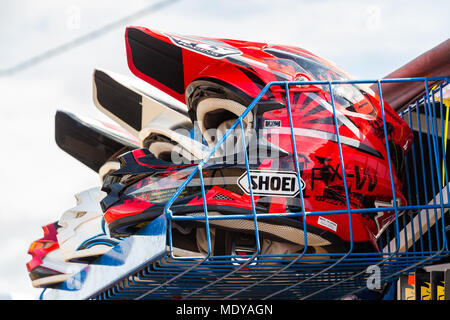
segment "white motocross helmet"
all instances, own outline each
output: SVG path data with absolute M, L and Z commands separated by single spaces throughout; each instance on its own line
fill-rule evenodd
M 64 213 L 59 221 L 59 225 L 57 237 L 64 260 L 70 262 L 93 263 L 97 258 L 105 253 L 115 246 L 120 243 L 121 239 L 110 237 L 109 232 L 103 217 L 103 213 L 100 206 L 100 201 L 106 194 L 100 190 L 100 187 L 94 187 L 81 192 L 75 195 L 78 204 Z
M 42 264 L 40 266 L 41 270 L 45 269 L 47 273 L 43 274 L 39 274 L 36 278 L 36 272 L 34 272 L 34 276 L 30 275 L 32 279 L 32 286 L 36 288 L 50 287 L 59 284 L 68 280 L 72 276 L 82 270 L 87 265 L 80 263 L 68 263 L 64 260 L 61 249 L 57 249 L 47 254 L 42 260 Z
M 42 227 L 44 233 L 44 237 L 33 242 L 30 246 L 28 252 L 33 258 L 26 264 L 33 287 L 39 288 L 52 287 L 60 283 L 65 281 L 74 274 L 78 272 L 87 265 L 83 264 L 75 263 L 69 263 L 64 261 L 61 250 L 59 247 L 56 236 L 57 221 Z

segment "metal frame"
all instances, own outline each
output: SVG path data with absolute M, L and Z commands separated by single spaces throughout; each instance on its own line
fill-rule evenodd
M 447 165 L 446 148 L 443 137 L 444 121 L 443 88 L 448 85 L 449 78 L 445 77 L 417 78 L 370 80 L 271 82 L 260 93 L 173 195 L 165 206 L 164 215 L 156 220 L 166 219 L 165 230 L 158 230 L 161 235 L 167 230 L 168 251 L 148 249 L 153 255 L 147 253 L 129 270 L 117 269 L 113 266 L 101 266 L 112 275 L 108 281 L 85 281 L 76 295 L 66 289 L 64 284 L 58 289 L 47 289 L 41 298 L 48 299 L 66 297 L 100 299 L 336 299 L 366 291 L 373 274 L 378 274 L 381 285 L 388 284 L 397 279 L 400 274 L 431 264 L 449 254 L 446 234 L 448 222 L 449 198 Z M 257 214 L 251 188 L 252 215 L 208 216 L 202 170 L 205 165 L 232 132 L 239 127 L 244 148 L 245 140 L 243 120 L 272 86 L 280 86 L 285 89 L 296 168 L 297 179 L 302 181 L 297 155 L 289 96 L 290 87 L 299 85 L 318 85 L 327 86 L 330 93 L 346 198 L 347 210 L 311 212 Z M 332 87 L 341 84 L 367 84 L 376 83 L 380 94 L 382 116 L 393 199 L 393 207 L 379 208 L 351 209 L 349 199 L 344 161 Z M 378 240 L 383 252 L 353 253 L 353 237 L 347 252 L 339 253 L 315 254 L 307 253 L 307 234 L 306 215 L 318 215 L 343 214 L 348 216 L 350 232 L 352 236 L 351 215 L 355 213 L 379 212 L 384 210 L 395 212 L 395 221 Z M 418 126 L 418 141 L 414 141 L 410 158 L 406 159 L 407 174 L 408 194 L 408 206 L 401 206 L 397 204 L 394 186 L 381 84 L 394 82 L 423 82 L 425 95 L 405 108 L 398 114 L 413 127 Z M 236 266 L 235 256 L 213 256 L 211 252 L 210 221 L 216 219 L 251 219 L 254 223 L 257 252 Z M 277 216 L 298 217 L 299 223 L 303 223 L 305 247 L 300 255 L 262 255 L 257 222 L 261 219 Z M 173 255 L 171 223 L 180 220 L 204 220 L 208 243 L 208 255 L 196 257 L 177 257 Z M 205 215 L 197 217 L 175 216 L 170 209 L 177 197 L 198 173 L 200 179 Z M 96 278 L 95 267 L 89 266 L 88 279 Z M 167 238 L 160 236 L 158 247 L 165 248 Z M 153 221 L 144 230 L 151 233 L 155 225 L 161 225 Z M 247 154 L 244 152 L 248 180 L 250 170 Z M 431 81 L 439 81 L 438 87 L 432 90 L 428 86 Z M 137 240 L 130 249 L 142 252 Z M 299 187 L 301 204 L 304 209 L 303 190 Z M 144 234 L 132 237 L 128 240 L 149 237 Z M 426 130 L 422 128 L 423 120 L 425 116 Z M 98 287 L 84 290 L 85 286 L 91 288 L 94 284 Z M 418 121 L 412 122 L 414 114 Z M 431 173 L 427 175 L 425 169 L 429 169 Z

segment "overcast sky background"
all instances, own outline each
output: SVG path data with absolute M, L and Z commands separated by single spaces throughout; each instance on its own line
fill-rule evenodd
M 56 147 L 54 136 L 54 116 L 57 108 L 103 120 L 108 120 L 92 103 L 92 73 L 95 67 L 131 75 L 126 63 L 124 35 L 126 25 L 137 25 L 164 31 L 185 34 L 267 42 L 301 47 L 332 61 L 357 78 L 364 79 L 379 79 L 449 37 L 450 1 L 397 0 L 391 1 L 323 0 L 319 1 L 281 0 L 179 0 L 159 11 L 129 22 L 88 43 L 15 74 L 8 76 L 0 76 L 0 136 L 2 148 L 0 160 L 0 200 L 0 298 L 36 299 L 42 290 L 32 288 L 25 265 L 31 258 L 26 252 L 31 242 L 43 236 L 41 226 L 58 220 L 64 211 L 75 205 L 74 194 L 99 184 L 98 175 Z M 121 1 L 101 0 L 45 1 L 18 0 L 0 2 L 0 70 L 7 69 L 33 56 L 85 34 L 158 1 L 152 0 Z

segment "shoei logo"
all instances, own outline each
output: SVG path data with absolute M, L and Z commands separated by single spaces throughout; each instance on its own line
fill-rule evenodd
M 175 45 L 191 50 L 210 57 L 219 59 L 227 56 L 234 55 L 239 55 L 243 53 L 240 50 L 225 43 L 220 41 L 207 39 L 203 39 L 191 37 L 167 35 Z
M 255 195 L 266 196 L 276 196 L 293 197 L 299 194 L 299 185 L 297 175 L 295 172 L 265 171 L 250 170 L 250 180 L 252 193 Z M 247 173 L 246 172 L 238 178 L 238 184 L 243 191 L 247 194 L 250 194 L 249 181 Z M 304 181 L 301 179 L 302 190 L 304 189 L 305 185 Z

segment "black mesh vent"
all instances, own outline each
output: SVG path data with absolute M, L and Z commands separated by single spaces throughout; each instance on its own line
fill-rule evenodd
M 222 200 L 233 200 L 233 199 L 227 196 L 220 194 L 218 194 L 214 196 L 213 199 Z

